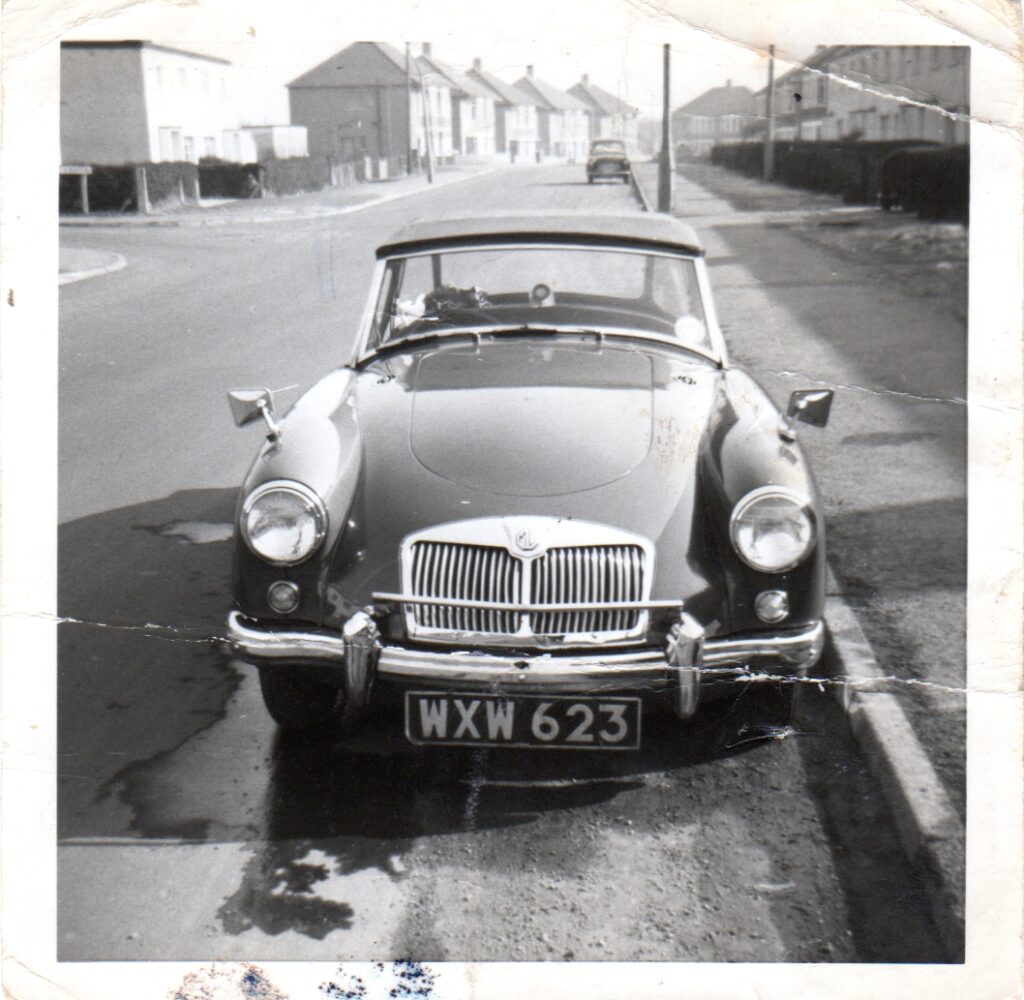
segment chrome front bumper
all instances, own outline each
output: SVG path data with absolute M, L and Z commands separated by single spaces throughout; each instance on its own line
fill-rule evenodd
M 823 653 L 824 629 L 822 621 L 799 629 L 737 637 L 704 638 L 695 623 L 671 635 L 666 650 L 651 649 L 582 651 L 560 655 L 499 653 L 467 650 L 416 649 L 387 645 L 380 638 L 371 618 L 360 611 L 339 634 L 266 628 L 232 610 L 228 618 L 228 643 L 233 654 L 252 665 L 315 664 L 338 667 L 349 696 L 359 703 L 364 702 L 374 678 L 426 686 L 464 690 L 492 690 L 503 687 L 529 691 L 574 692 L 675 687 L 680 693 L 679 714 L 691 715 L 696 703 L 696 686 L 744 674 L 765 672 L 791 675 L 812 667 Z

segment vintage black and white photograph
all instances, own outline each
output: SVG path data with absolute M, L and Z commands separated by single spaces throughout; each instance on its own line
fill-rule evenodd
M 756 32 L 737 10 L 734 29 L 630 2 L 482 5 L 386 0 L 371 11 L 307 0 L 286 7 L 139 5 L 70 20 L 50 42 L 59 87 L 59 164 L 45 164 L 57 220 L 55 828 L 54 946 L 57 964 L 185 962 L 175 997 L 284 997 L 273 962 L 328 963 L 309 997 L 563 995 L 470 992 L 449 963 L 542 963 L 570 983 L 574 963 L 748 963 L 864 969 L 893 965 L 964 969 L 968 937 L 968 835 L 968 727 L 982 722 L 968 696 L 968 571 L 969 395 L 982 277 L 968 251 L 999 222 L 1000 207 L 977 193 L 978 145 L 992 144 L 990 111 L 978 111 L 978 38 L 934 19 L 844 29 L 842 8 L 797 27 L 778 2 Z

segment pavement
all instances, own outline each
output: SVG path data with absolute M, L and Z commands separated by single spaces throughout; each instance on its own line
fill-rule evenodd
M 59 604 L 59 953 L 61 960 L 377 958 L 818 962 L 942 962 L 945 953 L 880 791 L 834 699 L 808 685 L 791 725 L 762 685 L 684 725 L 652 716 L 643 751 L 629 755 L 433 752 L 410 746 L 386 714 L 356 741 L 313 746 L 277 733 L 261 707 L 257 679 L 226 661 L 217 652 L 230 599 L 230 529 L 239 483 L 263 436 L 258 427 L 233 428 L 223 394 L 230 387 L 268 384 L 288 402 L 341 358 L 364 304 L 376 244 L 412 218 L 527 206 L 585 212 L 638 210 L 625 185 L 587 185 L 580 167 L 543 166 L 484 175 L 335 218 L 319 217 L 276 226 L 118 228 L 61 231 L 62 241 L 121 253 L 132 261 L 126 272 L 69 287 L 61 296 Z M 797 363 L 816 335 L 806 324 L 769 345 L 740 336 L 752 368 Z M 756 245 L 742 259 L 716 263 L 731 312 L 747 308 L 739 298 L 765 251 Z M 835 439 L 822 434 L 819 457 L 830 468 Z M 839 381 L 856 381 L 858 368 L 839 357 Z
M 838 393 L 827 435 L 842 434 L 843 448 L 826 457 L 812 432 L 801 435 L 818 477 L 826 508 L 832 576 L 827 615 L 838 683 L 830 683 L 885 792 L 909 860 L 920 873 L 949 954 L 963 954 L 965 884 L 965 517 L 966 235 L 954 228 L 898 218 L 776 184 L 764 184 L 703 163 L 682 163 L 675 181 L 674 210 L 705 236 L 720 314 L 737 361 L 759 358 L 758 377 L 780 405 L 797 386 L 831 386 Z M 907 245 L 933 248 L 899 268 L 880 258 L 877 234 L 896 225 L 910 231 L 912 240 L 891 241 L 897 254 Z M 788 361 L 781 372 L 763 364 L 765 339 Z M 656 167 L 644 164 L 637 173 L 648 192 L 656 189 Z M 836 241 L 836 224 L 851 224 L 851 237 Z M 865 309 L 866 295 L 877 297 L 882 309 Z M 857 379 L 836 377 L 854 362 Z M 876 251 L 859 260 L 855 251 L 866 244 Z M 962 265 L 961 284 L 948 275 Z
M 60 247 L 59 252 L 59 269 L 58 284 L 63 285 L 114 272 L 122 269 L 127 266 L 127 260 L 123 255 L 110 251 L 96 250 L 85 247 Z
M 493 159 L 465 159 L 457 165 L 436 168 L 432 182 L 422 172 L 386 181 L 373 181 L 319 191 L 256 199 L 206 199 L 199 204 L 164 205 L 147 214 L 131 213 L 100 213 L 60 216 L 60 225 L 64 227 L 155 226 L 205 226 L 292 222 L 339 216 L 376 204 L 380 204 L 416 193 L 436 189 L 500 169 L 510 169 L 506 165 Z

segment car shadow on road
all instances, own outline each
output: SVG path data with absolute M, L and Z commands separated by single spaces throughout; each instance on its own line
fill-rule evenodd
M 375 714 L 365 732 L 343 743 L 279 732 L 274 741 L 264 809 L 263 832 L 244 867 L 238 889 L 222 902 L 218 915 L 226 932 L 237 935 L 256 927 L 272 936 L 288 930 L 321 940 L 335 929 L 350 929 L 357 915 L 351 905 L 317 895 L 318 883 L 373 868 L 399 881 L 406 874 L 402 859 L 421 838 L 463 834 L 486 835 L 535 823 L 544 814 L 572 825 L 574 812 L 612 802 L 616 797 L 643 787 L 645 774 L 678 771 L 749 751 L 775 735 L 776 704 L 754 696 L 712 706 L 686 726 L 668 715 L 656 715 L 647 725 L 643 749 L 636 752 L 537 751 L 414 747 L 403 740 L 401 718 L 388 709 Z
M 173 750 L 220 719 L 239 679 L 216 647 L 230 602 L 230 534 L 237 491 L 232 489 L 183 490 L 168 497 L 85 516 L 58 527 L 58 829 L 62 837 L 123 834 L 125 819 L 113 817 L 108 789 L 124 767 Z

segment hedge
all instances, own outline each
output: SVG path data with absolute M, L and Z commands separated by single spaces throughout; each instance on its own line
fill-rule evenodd
M 260 197 L 268 195 L 284 195 L 308 191 L 317 191 L 332 185 L 332 163 L 326 155 L 283 159 L 270 159 L 257 163 L 239 164 L 213 160 L 201 162 L 198 169 L 199 185 L 203 197 Z
M 157 206 L 164 202 L 197 201 L 199 194 L 198 169 L 194 163 L 184 161 L 145 163 L 146 182 L 149 201 L 152 206 Z
M 776 142 L 775 147 L 775 178 L 790 186 L 839 195 L 848 203 L 895 205 L 936 218 L 966 218 L 967 200 L 967 147 L 950 147 L 910 140 L 830 142 Z M 752 176 L 762 176 L 764 143 L 757 142 L 714 146 L 711 153 L 711 162 Z
M 905 211 L 916 213 L 923 218 L 936 219 L 946 218 L 967 221 L 969 214 L 969 150 L 967 145 L 934 149 L 910 149 L 894 152 L 883 161 L 880 172 L 879 199 L 883 209 L 901 208 Z
M 260 169 L 258 164 L 242 164 L 223 161 L 202 161 L 198 168 L 198 180 L 201 197 L 240 198 L 258 196 L 259 190 Z

